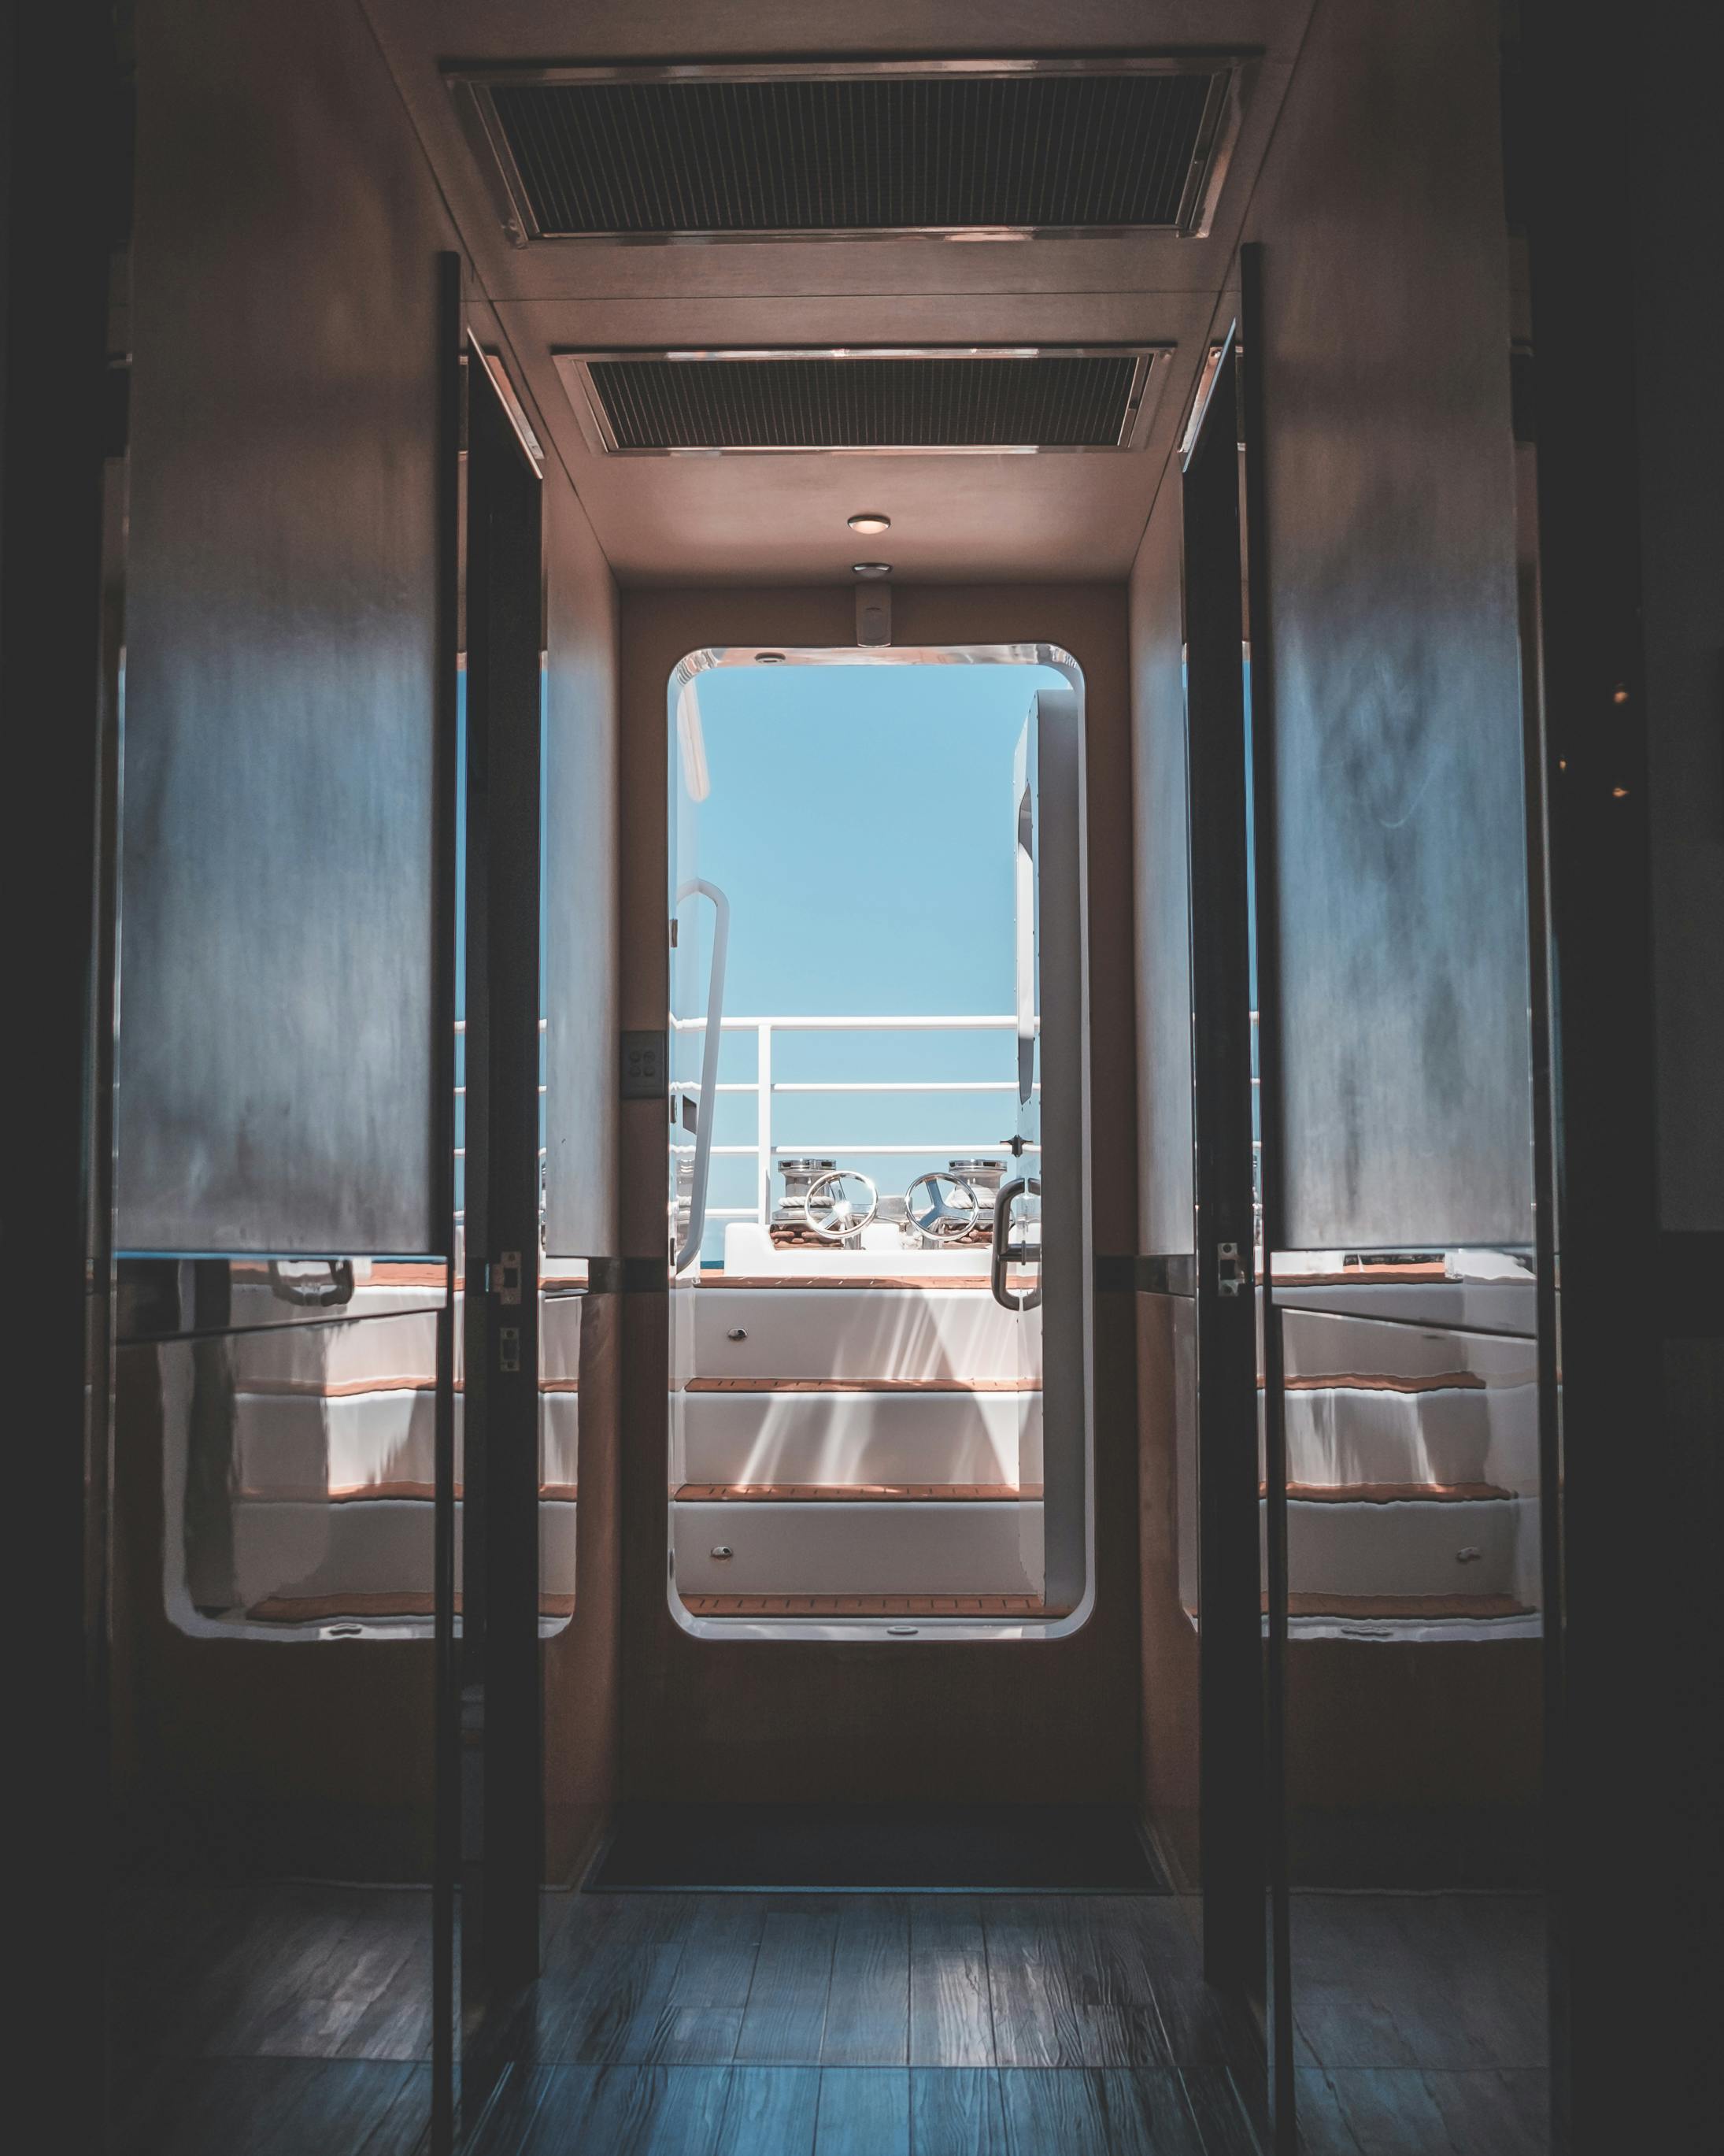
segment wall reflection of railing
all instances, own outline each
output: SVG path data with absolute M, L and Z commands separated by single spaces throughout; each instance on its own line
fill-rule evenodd
M 939 1168 L 949 1159 L 1000 1152 L 1012 1143 L 998 1132 L 980 1138 L 957 1126 L 953 1132 L 912 1143 L 836 1141 L 816 1137 L 782 1142 L 775 1135 L 773 1103 L 792 1095 L 1011 1096 L 1015 1122 L 1018 1086 L 1014 1078 L 839 1079 L 780 1080 L 773 1075 L 774 1039 L 780 1034 L 1016 1032 L 1018 1019 L 1010 1014 L 726 1016 L 721 1021 L 725 1034 L 752 1034 L 757 1047 L 754 1078 L 719 1081 L 718 1095 L 752 1095 L 756 1103 L 754 1137 L 749 1142 L 712 1144 L 711 1158 L 753 1159 L 755 1196 L 750 1205 L 707 1205 L 705 1217 L 712 1223 L 735 1220 L 767 1224 L 772 1214 L 772 1178 L 778 1159 L 791 1156 L 830 1157 L 844 1166 L 850 1161 L 895 1158 Z M 695 1079 L 672 1079 L 671 1103 L 685 1097 L 699 1114 L 700 1086 Z M 671 1019 L 675 1034 L 704 1034 L 705 1018 Z M 673 1141 L 674 1154 L 693 1156 L 694 1143 Z M 1039 1145 L 1025 1140 L 1019 1148 L 1024 1154 L 1039 1153 Z

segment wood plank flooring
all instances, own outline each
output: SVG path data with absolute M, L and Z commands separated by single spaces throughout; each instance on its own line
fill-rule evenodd
M 522 1999 L 501 2044 L 508 2065 L 485 2118 L 471 2124 L 469 2156 L 1244 2156 L 1256 2148 L 1240 2094 L 1250 2039 L 1203 1977 L 1187 1914 L 1170 1896 L 557 1894 L 546 1897 L 543 1975 Z M 115 1943 L 115 2148 L 126 2156 L 413 2156 L 428 2107 L 428 1897 L 420 1892 L 300 1886 L 167 1889 L 125 1897 Z M 1305 2156 L 1542 2156 L 1546 2148 L 1542 1912 L 1533 1896 L 1299 1895 L 1294 1897 L 1299 2087 Z
M 657 1894 L 555 1897 L 546 1970 L 510 2044 L 517 2061 L 475 2146 L 474 2156 L 588 2156 L 588 2152 L 747 2152 L 747 2156 L 1234 2156 L 1252 2146 L 1231 2070 L 1244 2033 L 1205 1985 L 1188 1925 L 1170 1897 Z
M 1534 1894 L 1300 1894 L 1291 1897 L 1292 1989 L 1295 2005 L 1298 2113 L 1305 2156 L 1547 2156 L 1548 2142 L 1547 1989 L 1542 1900 Z
M 956 2156 L 1204 2155 L 1206 2113 L 1242 2119 L 1228 2076 L 1231 2025 L 1203 1984 L 1189 1930 L 1171 1897 L 925 1895 L 547 1895 L 542 1977 L 522 2001 L 503 2043 L 512 2064 L 473 2143 L 474 2156 Z M 428 2026 L 428 1898 L 419 1892 L 298 1886 L 162 1890 L 129 1901 L 116 1952 L 117 2145 L 129 2156 L 408 2156 L 424 2115 Z M 1235 2134 L 1212 2137 L 1216 2156 L 1244 2145 Z

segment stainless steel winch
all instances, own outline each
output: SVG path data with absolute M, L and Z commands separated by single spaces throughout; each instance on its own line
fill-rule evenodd
M 1004 1163 L 988 1158 L 962 1157 L 949 1160 L 947 1171 L 928 1171 L 913 1181 L 904 1196 L 907 1232 L 911 1241 L 924 1246 L 952 1247 L 987 1243 L 990 1240 L 995 1199 L 1004 1175 Z
M 839 1162 L 827 1153 L 788 1153 L 778 1161 L 778 1173 L 784 1177 L 784 1196 L 772 1207 L 768 1232 L 778 1249 L 832 1248 L 832 1244 L 849 1240 L 849 1226 L 829 1221 L 824 1213 L 818 1227 L 808 1217 L 808 1194 L 817 1183 L 824 1186 L 839 1175 Z
M 772 1212 L 772 1225 L 803 1228 L 808 1225 L 807 1199 L 808 1189 L 817 1178 L 836 1170 L 836 1159 L 829 1157 L 793 1156 L 780 1158 L 777 1164 L 784 1184 L 782 1198 Z
M 901 1197 L 881 1196 L 872 1179 L 855 1170 L 840 1170 L 833 1156 L 785 1156 L 777 1163 L 784 1191 L 770 1219 L 771 1238 L 779 1247 L 813 1245 L 860 1247 L 862 1230 L 871 1224 L 896 1229 L 902 1240 L 911 1246 L 944 1247 L 988 1243 L 991 1237 L 995 1203 L 1007 1167 L 998 1158 L 972 1157 L 953 1158 L 944 1171 L 930 1171 L 915 1178 Z
M 952 1175 L 967 1184 L 983 1202 L 985 1209 L 991 1214 L 993 1204 L 1005 1175 L 1005 1163 L 998 1159 L 985 1158 L 960 1158 L 949 1160 L 948 1168 Z

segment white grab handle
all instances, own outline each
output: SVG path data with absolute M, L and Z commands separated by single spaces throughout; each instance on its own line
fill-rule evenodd
M 673 1271 L 680 1273 L 692 1262 L 697 1264 L 704 1238 L 713 1126 L 716 1112 L 726 965 L 730 921 L 730 903 L 720 887 L 705 880 L 693 879 L 681 886 L 675 895 L 678 907 L 689 896 L 705 896 L 715 907 L 714 940 L 708 992 L 706 1037 L 703 1048 L 688 1233 L 675 1255 Z

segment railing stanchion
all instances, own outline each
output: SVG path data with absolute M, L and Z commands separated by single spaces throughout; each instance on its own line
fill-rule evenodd
M 951 1138 L 935 1144 L 833 1145 L 812 1138 L 779 1148 L 773 1139 L 773 1096 L 775 1091 L 812 1094 L 977 1095 L 1017 1091 L 1017 1080 L 806 1080 L 776 1086 L 772 1074 L 774 1032 L 1016 1032 L 1016 1014 L 721 1014 L 716 1022 L 721 1033 L 754 1032 L 757 1044 L 755 1079 L 717 1081 L 716 1057 L 703 1056 L 699 1126 L 693 1146 L 671 1138 L 673 1153 L 697 1153 L 706 1159 L 736 1155 L 754 1158 L 755 1174 L 752 1204 L 699 1208 L 704 1219 L 754 1221 L 768 1227 L 772 1216 L 772 1181 L 778 1152 L 929 1158 L 989 1154 L 1007 1141 Z M 722 1145 L 712 1142 L 719 1094 L 756 1092 L 756 1132 L 752 1142 Z M 711 1031 L 711 1009 L 706 1018 L 668 1015 L 672 1033 Z M 1023 1151 L 1039 1153 L 1039 1146 L 1026 1145 Z
M 771 1219 L 771 1181 L 773 1162 L 772 1126 L 772 1025 L 764 1019 L 757 1026 L 757 1199 L 758 1224 L 765 1227 Z

